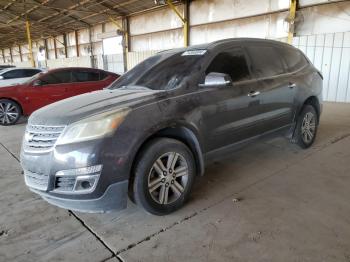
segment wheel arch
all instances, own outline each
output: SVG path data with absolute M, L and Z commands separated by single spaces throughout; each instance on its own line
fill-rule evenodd
M 295 141 L 295 134 L 297 126 L 297 122 L 298 118 L 302 111 L 304 106 L 306 105 L 310 105 L 314 107 L 316 111 L 317 115 L 317 123 L 319 123 L 320 116 L 321 110 L 321 106 L 318 97 L 314 95 L 312 95 L 308 97 L 300 104 L 300 106 L 297 111 L 292 129 L 288 132 L 287 137 L 288 137 L 293 141 Z
M 134 170 L 136 163 L 137 159 L 140 157 L 140 153 L 145 146 L 146 146 L 148 142 L 156 138 L 170 138 L 175 139 L 185 144 L 191 151 L 195 160 L 196 170 L 197 175 L 204 175 L 204 160 L 202 151 L 199 140 L 197 136 L 194 131 L 193 131 L 188 127 L 181 125 L 172 126 L 161 128 L 154 132 L 146 138 L 143 141 L 138 148 L 134 157 L 132 161 L 131 170 Z
M 321 112 L 321 106 L 318 97 L 313 95 L 314 96 L 310 96 L 306 99 L 305 100 L 301 106 L 299 110 L 298 115 L 300 114 L 302 110 L 305 105 L 310 105 L 314 107 L 317 113 L 318 123 L 319 121 L 319 120 Z

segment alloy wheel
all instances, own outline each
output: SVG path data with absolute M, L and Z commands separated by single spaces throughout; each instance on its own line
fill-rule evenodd
M 315 115 L 311 112 L 307 112 L 304 117 L 302 122 L 301 129 L 302 138 L 304 142 L 308 144 L 313 140 L 316 130 L 316 120 Z
M 168 153 L 164 154 L 155 161 L 149 173 L 148 178 L 148 189 L 151 196 L 158 204 L 162 204 L 164 205 L 172 203 L 179 199 L 185 190 L 188 182 L 189 174 L 188 165 L 185 159 L 181 154 L 173 152 Z
M 0 123 L 5 125 L 12 124 L 17 120 L 19 115 L 18 108 L 13 103 L 9 102 L 0 102 Z

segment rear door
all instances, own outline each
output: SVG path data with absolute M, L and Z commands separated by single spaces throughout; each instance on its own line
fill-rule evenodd
M 73 84 L 71 89 L 68 91 L 73 95 L 77 95 L 85 93 L 103 89 L 103 87 L 105 87 L 104 83 L 100 80 L 100 72 L 96 70 L 82 69 L 76 69 L 72 71 L 72 80 Z
M 71 72 L 68 68 L 64 70 L 58 70 L 46 73 L 47 74 L 41 75 L 39 79 L 34 81 L 26 87 L 26 96 L 25 98 L 30 105 L 30 112 L 49 104 L 70 97 L 68 90 L 71 83 Z M 39 83 L 38 80 L 40 81 L 40 85 L 36 85 Z
M 203 124 L 203 129 L 205 133 L 205 140 L 206 152 L 210 152 L 256 135 L 259 131 L 259 119 L 257 119 L 260 104 L 259 97 L 249 95 L 252 91 L 256 90 L 257 86 L 256 80 L 252 79 L 249 70 L 245 53 L 241 47 L 233 47 L 217 54 L 210 63 L 205 72 L 206 75 L 212 72 L 228 74 L 232 80 L 232 86 L 206 87 L 201 87 L 203 90 L 199 93 L 201 97 L 200 99 L 201 103 Z
M 251 63 L 251 69 L 254 76 L 258 80 L 260 102 L 261 104 L 259 113 L 262 119 L 264 124 L 262 128 L 263 132 L 274 130 L 291 124 L 293 117 L 295 86 L 291 81 L 291 78 L 286 69 L 286 67 L 280 55 L 278 48 L 273 45 L 257 43 L 255 44 L 250 44 L 245 47 L 249 55 Z

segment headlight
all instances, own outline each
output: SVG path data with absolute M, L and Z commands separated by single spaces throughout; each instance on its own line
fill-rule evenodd
M 124 109 L 116 111 L 105 113 L 85 119 L 81 121 L 72 124 L 67 127 L 57 141 L 57 144 L 66 144 L 84 141 L 91 140 L 105 136 L 115 131 L 122 122 L 129 111 L 129 109 Z

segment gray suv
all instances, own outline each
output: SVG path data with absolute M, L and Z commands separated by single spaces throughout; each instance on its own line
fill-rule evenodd
M 88 212 L 104 212 L 126 208 L 127 197 L 149 212 L 158 215 L 168 214 L 180 208 L 188 198 L 196 176 L 204 174 L 205 164 L 243 143 L 250 142 L 267 134 L 283 135 L 303 148 L 311 146 L 315 139 L 321 111 L 322 95 L 322 75 L 298 49 L 283 43 L 268 40 L 239 38 L 219 41 L 209 44 L 161 52 L 147 59 L 126 73 L 105 90 L 85 94 L 57 102 L 34 112 L 28 120 L 21 153 L 21 161 L 27 186 L 50 203 L 64 208 Z

